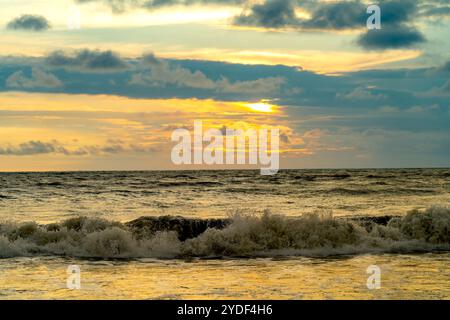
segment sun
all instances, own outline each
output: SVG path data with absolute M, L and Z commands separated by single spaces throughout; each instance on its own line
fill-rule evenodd
M 273 112 L 274 105 L 269 104 L 264 102 L 260 102 L 256 103 L 251 103 L 246 105 L 254 111 L 268 113 Z

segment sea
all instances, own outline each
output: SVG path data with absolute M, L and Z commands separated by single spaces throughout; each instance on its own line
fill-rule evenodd
M 0 173 L 0 299 L 450 299 L 450 168 L 406 169 L 352 169 L 280 170 L 276 175 L 264 176 L 257 170 L 53 172 Z

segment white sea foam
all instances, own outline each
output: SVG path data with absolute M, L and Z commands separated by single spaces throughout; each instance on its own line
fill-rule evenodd
M 387 225 L 378 225 L 373 223 L 362 225 L 353 220 L 332 217 L 330 214 L 312 214 L 293 219 L 265 212 L 262 216 L 237 214 L 231 217 L 231 222 L 222 229 L 209 229 L 194 238 L 180 241 L 177 232 L 164 230 L 146 233 L 146 228 L 137 231 L 121 223 L 83 217 L 70 219 L 57 224 L 39 225 L 33 222 L 0 224 L 0 258 L 51 255 L 75 257 L 116 258 L 175 258 L 228 256 L 239 257 L 304 255 L 305 256 L 326 256 L 342 254 L 353 254 L 394 252 L 398 253 L 425 252 L 440 250 L 450 251 L 450 207 L 435 206 L 423 211 L 412 211 L 403 217 L 391 219 Z

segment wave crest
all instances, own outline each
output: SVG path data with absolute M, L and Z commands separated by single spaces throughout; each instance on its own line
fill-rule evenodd
M 40 225 L 34 222 L 0 224 L 0 257 L 52 255 L 92 258 L 176 258 L 229 256 L 240 257 L 301 255 L 316 256 L 385 252 L 428 252 L 438 250 L 450 250 L 450 208 L 434 206 L 424 211 L 414 210 L 402 217 L 335 218 L 329 213 L 319 213 L 304 215 L 298 218 L 291 218 L 266 212 L 260 216 L 236 214 L 228 219 L 217 219 L 205 220 L 176 217 L 144 217 L 125 224 L 106 220 L 81 217 L 66 220 L 60 223 Z

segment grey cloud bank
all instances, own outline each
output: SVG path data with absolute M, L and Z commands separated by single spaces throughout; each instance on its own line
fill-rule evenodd
M 51 26 L 49 22 L 44 16 L 36 15 L 24 14 L 14 19 L 7 24 L 7 29 L 12 30 L 38 31 L 44 31 L 50 28 Z
M 5 62 L 0 64 L 0 91 L 16 90 L 31 91 L 100 94 L 110 94 L 141 98 L 191 98 L 224 100 L 229 101 L 269 99 L 276 99 L 278 104 L 293 105 L 324 106 L 336 108 L 359 106 L 365 108 L 382 107 L 388 105 L 402 108 L 406 108 L 418 103 L 426 105 L 438 104 L 446 108 L 447 102 L 442 94 L 433 95 L 432 88 L 442 88 L 448 79 L 448 62 L 442 65 L 430 68 L 364 71 L 345 73 L 339 76 L 326 76 L 292 67 L 259 65 L 247 65 L 195 60 L 160 59 L 151 53 L 136 59 L 127 59 L 111 51 L 91 51 L 86 49 L 74 52 L 54 52 L 43 58 L 18 58 L 16 64 L 11 57 L 5 58 Z M 429 93 L 418 98 L 417 93 Z

